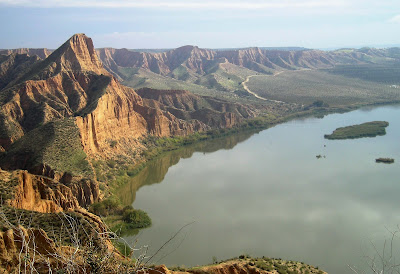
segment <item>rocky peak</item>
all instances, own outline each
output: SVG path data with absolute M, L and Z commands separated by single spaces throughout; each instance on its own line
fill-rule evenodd
M 53 54 L 49 56 L 49 59 L 53 60 L 60 64 L 63 70 L 70 71 L 90 71 L 99 74 L 105 74 L 102 64 L 98 58 L 91 38 L 88 37 L 84 34 L 75 34 L 57 50 Z

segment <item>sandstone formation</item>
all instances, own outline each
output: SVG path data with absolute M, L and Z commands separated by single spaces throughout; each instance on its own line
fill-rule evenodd
M 34 258 L 38 256 L 36 264 L 37 269 L 43 269 L 38 273 L 46 273 L 43 271 L 47 269 L 45 260 L 42 258 L 55 258 L 54 254 L 58 253 L 55 243 L 47 237 L 46 233 L 41 229 L 26 229 L 21 226 L 20 226 L 10 229 L 4 232 L 0 232 L 0 269 L 1 273 L 19 273 L 18 265 L 21 256 L 25 256 L 28 254 Z M 23 270 L 25 266 L 21 266 L 21 270 Z
M 143 99 L 146 104 L 158 109 L 161 109 L 169 112 L 181 119 L 188 120 L 197 120 L 202 122 L 210 128 L 230 128 L 240 123 L 245 119 L 252 118 L 258 114 L 255 108 L 236 103 L 232 103 L 215 98 L 198 96 L 186 91 L 178 90 L 158 90 L 146 88 L 137 90 L 137 92 Z
M 78 210 L 89 205 L 98 200 L 100 194 L 98 184 L 90 180 L 85 180 L 63 184 L 48 177 L 30 174 L 26 171 L 20 170 L 9 172 L 0 169 L 0 175 L 1 185 L 4 193 L 2 199 L 6 204 L 15 208 L 45 213 L 50 213 L 63 211 Z

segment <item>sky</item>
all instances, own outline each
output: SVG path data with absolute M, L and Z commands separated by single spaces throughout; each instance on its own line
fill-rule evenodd
M 34 49 L 43 47 L 54 49 L 58 47 L 75 33 L 83 33 L 92 38 L 96 48 L 107 47 L 136 49 L 145 48 L 174 48 L 185 45 L 196 45 L 202 48 L 236 48 L 257 46 L 262 47 L 282 47 L 293 46 L 326 49 L 369 46 L 382 47 L 400 45 L 400 0 L 249 0 L 245 1 L 235 0 L 113 0 L 0 0 L 0 49 L 29 47 Z

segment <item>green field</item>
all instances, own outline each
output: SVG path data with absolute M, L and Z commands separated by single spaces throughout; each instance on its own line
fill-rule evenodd
M 252 77 L 246 86 L 255 93 L 265 98 L 293 103 L 298 103 L 306 105 L 310 104 L 317 100 L 322 100 L 330 106 L 340 106 L 364 104 L 379 103 L 386 103 L 400 100 L 400 88 L 392 87 L 391 85 L 354 78 L 339 75 L 320 70 L 304 70 L 300 71 L 287 71 L 275 76 L 260 76 Z
M 325 135 L 324 137 L 331 140 L 340 139 L 353 139 L 367 137 L 374 137 L 383 135 L 387 134 L 385 128 L 390 124 L 385 121 L 375 121 L 373 122 L 369 122 L 357 125 L 342 127 L 337 129 L 331 134 Z

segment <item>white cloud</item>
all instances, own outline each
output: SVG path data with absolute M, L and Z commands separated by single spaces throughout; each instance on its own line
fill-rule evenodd
M 86 1 L 76 0 L 35 0 L 0 0 L 0 4 L 8 6 L 42 7 L 44 8 L 53 7 L 87 7 L 110 8 L 140 8 L 163 9 L 224 9 L 247 10 L 270 9 L 301 8 L 325 8 L 342 7 L 347 6 L 346 1 L 342 0 L 327 0 L 323 1 L 319 0 L 279 1 L 275 0 L 269 1 L 252 0 L 248 1 L 239 1 L 217 0 L 212 1 L 186 0 L 175 0 L 159 1 L 151 0 L 147 1 L 139 0 L 118 0 L 114 1 L 104 0 L 97 1 L 91 0 Z
M 388 21 L 391 23 L 399 23 L 400 25 L 400 14 L 398 15 L 393 17 Z

